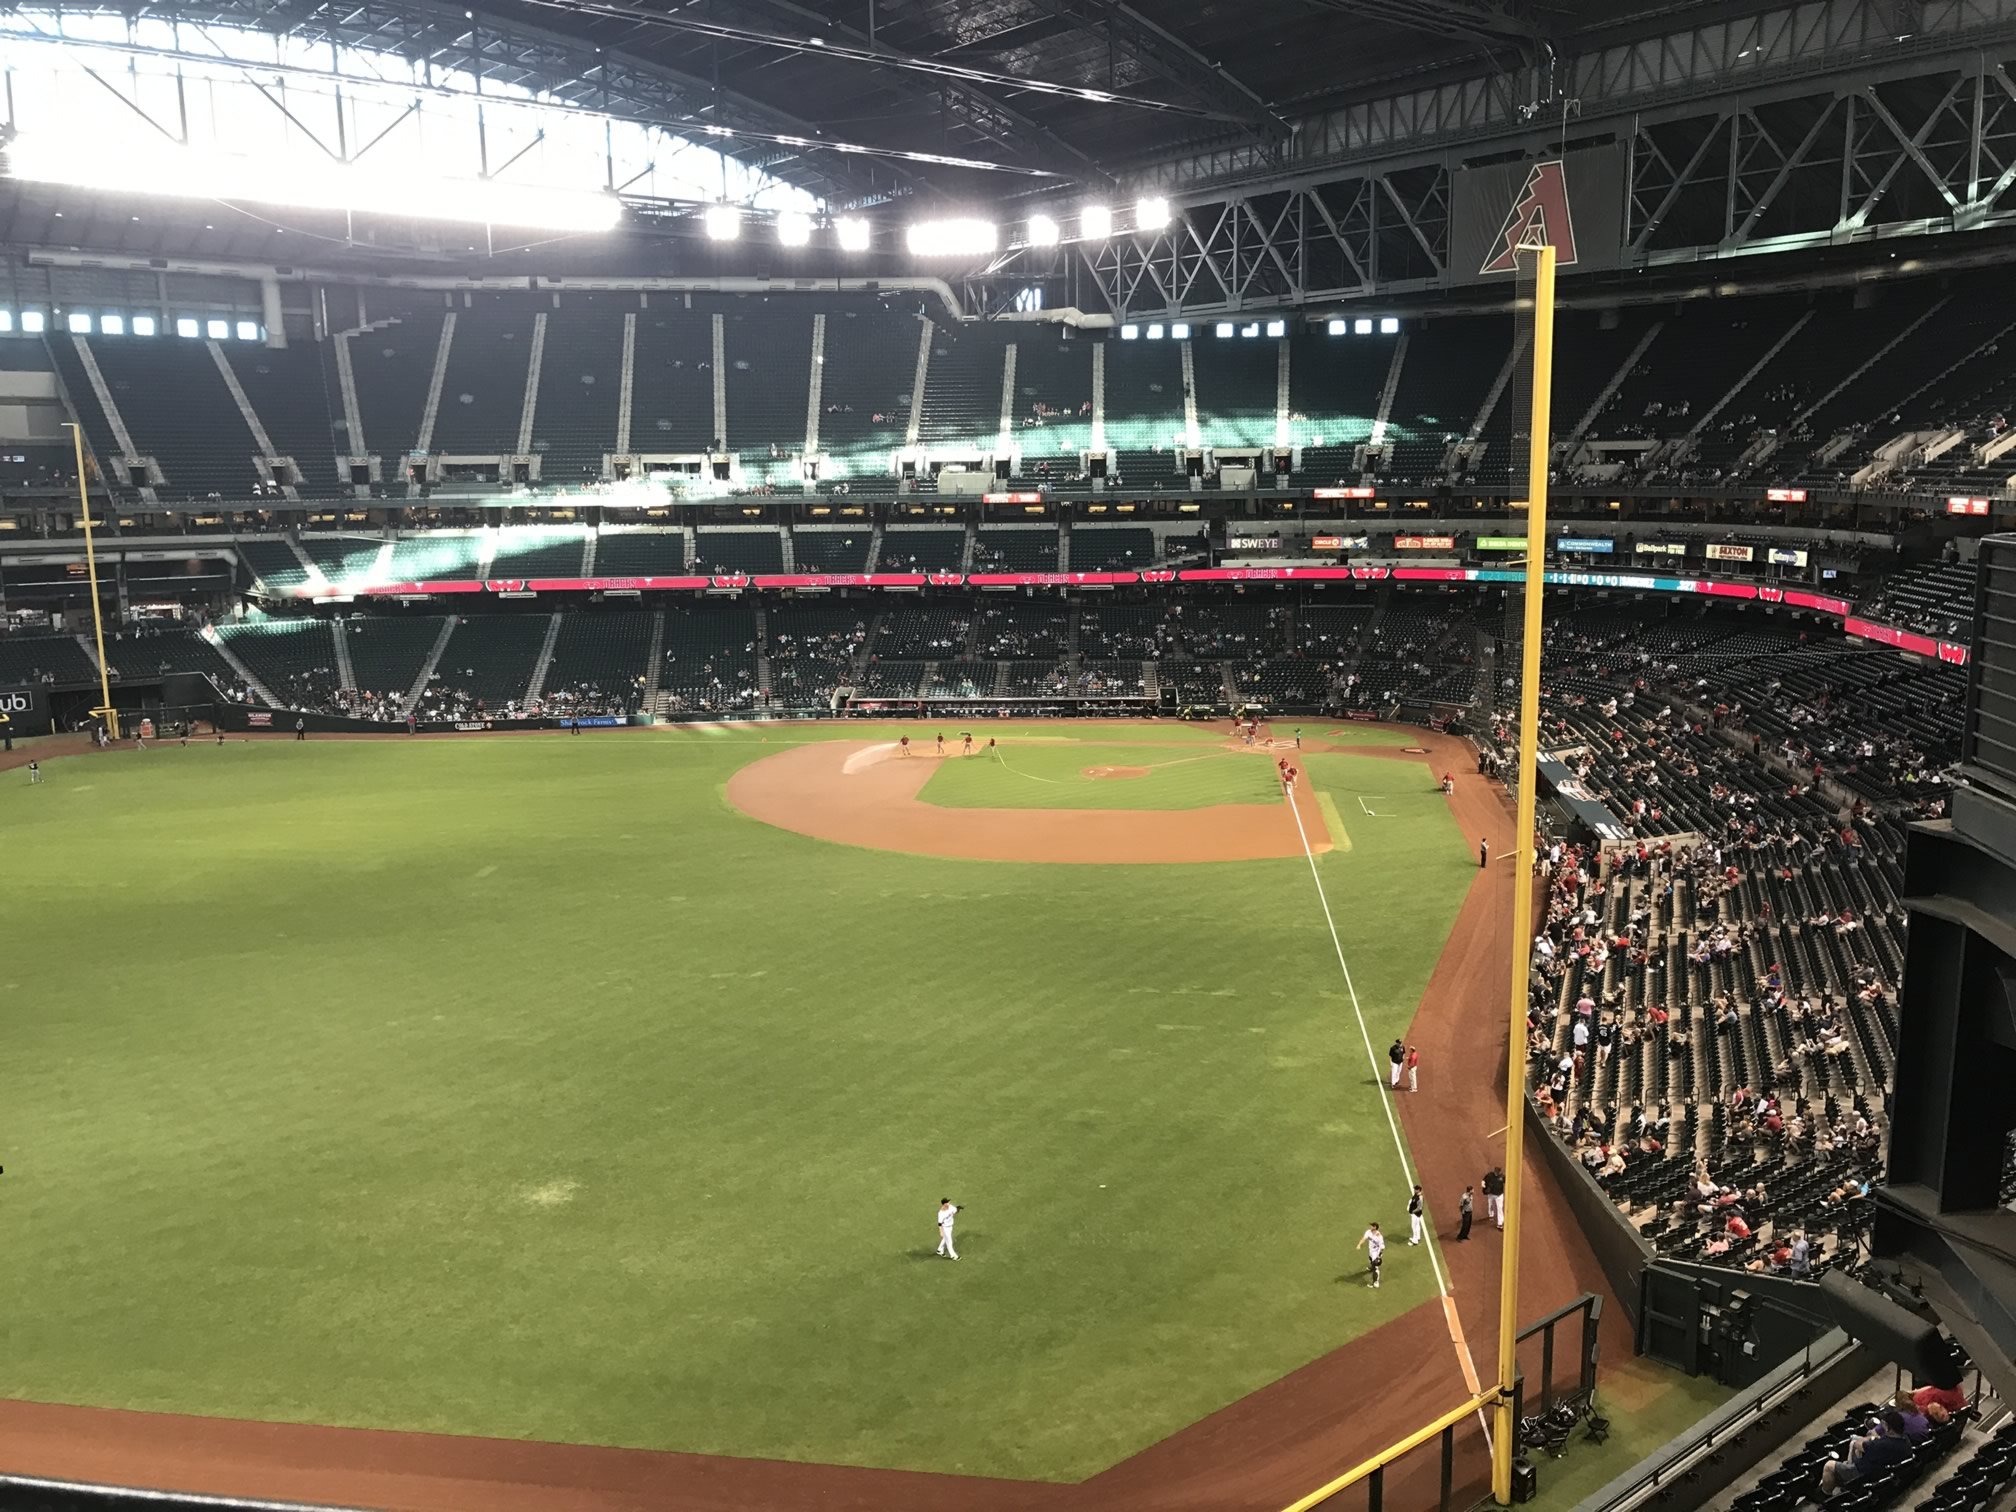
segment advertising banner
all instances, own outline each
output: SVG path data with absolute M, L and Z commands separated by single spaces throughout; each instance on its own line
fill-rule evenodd
M 0 686 L 0 715 L 5 715 L 11 722 L 12 733 L 19 735 L 25 733 L 45 733 L 48 717 L 44 695 L 39 687 L 32 685 Z
M 1751 562 L 1754 558 L 1754 548 L 1744 545 L 1717 543 L 1710 543 L 1704 546 L 1704 556 L 1712 560 L 1744 562 Z
M 1453 550 L 1455 546 L 1455 538 L 1449 535 L 1397 535 L 1394 542 L 1396 549 L 1405 550 L 1435 550 L 1446 551 Z
M 1807 501 L 1808 495 L 1804 488 L 1781 487 L 1766 489 L 1766 502 L 1793 503 L 1802 503 Z
M 1803 569 L 1807 565 L 1808 553 L 1802 549 L 1772 547 L 1767 550 L 1766 561 L 1771 565 L 1789 566 Z
M 1685 542 L 1637 542 L 1633 548 L 1635 554 L 1681 557 L 1685 555 L 1686 547 Z
M 1575 537 L 1564 536 L 1557 538 L 1556 549 L 1565 552 L 1574 552 L 1608 554 L 1614 551 L 1615 542 L 1609 538 Z
M 1479 536 L 1476 541 L 1477 549 L 1484 551 L 1526 551 L 1528 544 L 1528 537 L 1492 536 Z
M 1312 489 L 1312 497 L 1317 500 L 1373 499 L 1377 490 L 1370 486 L 1359 485 Z
M 1535 162 L 1513 162 L 1456 171 L 1451 186 L 1449 277 L 1453 283 L 1512 277 L 1517 269 L 1516 249 L 1524 243 L 1547 242 L 1556 248 L 1558 269 L 1600 269 L 1616 266 L 1623 238 L 1625 190 L 1623 147 L 1615 144 L 1574 151 Z
M 1362 534 L 1356 535 L 1320 535 L 1312 538 L 1310 544 L 1312 549 L 1319 552 L 1331 552 L 1366 549 L 1369 545 L 1369 537 Z

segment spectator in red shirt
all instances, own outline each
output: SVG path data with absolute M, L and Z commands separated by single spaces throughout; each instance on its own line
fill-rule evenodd
M 1748 1239 L 1751 1235 L 1751 1229 L 1741 1215 L 1732 1213 L 1726 1222 L 1726 1231 L 1731 1239 L 1737 1241 Z
M 1934 1384 L 1918 1387 L 1912 1394 L 1915 1405 L 1922 1411 L 1934 1404 L 1942 1406 L 1950 1413 L 1956 1414 L 1966 1409 L 1968 1402 L 1965 1393 L 1957 1387 L 1941 1387 Z

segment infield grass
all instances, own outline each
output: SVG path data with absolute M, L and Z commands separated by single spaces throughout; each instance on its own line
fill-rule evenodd
M 1304 860 L 1127 868 L 970 863 L 852 849 L 769 828 L 725 805 L 727 775 L 772 748 L 849 730 L 201 746 L 48 761 L 44 785 L 0 773 L 8 951 L 0 973 L 8 1286 L 4 1393 L 22 1398 L 221 1415 L 651 1447 L 1064 1480 L 1108 1466 L 1433 1294 L 1427 1255 L 1394 1245 L 1381 1292 L 1366 1290 L 1353 1242 L 1371 1217 L 1404 1234 L 1406 1187 Z M 1334 784 L 1354 845 L 1319 861 L 1375 1046 L 1405 1027 L 1475 866 L 1418 764 L 1311 756 L 1311 781 Z M 932 1208 L 947 1193 L 965 1204 L 958 1265 L 933 1259 Z M 1406 793 L 1391 818 L 1359 817 L 1355 796 L 1372 780 Z M 1065 737 L 1109 750 L 1120 730 L 1064 726 Z

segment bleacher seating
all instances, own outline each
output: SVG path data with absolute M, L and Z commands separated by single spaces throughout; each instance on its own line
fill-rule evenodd
M 97 681 L 97 671 L 90 658 L 74 636 L 0 634 L 0 683 L 29 684 L 46 682 L 63 683 L 83 683 Z
M 726 383 L 728 446 L 741 455 L 745 481 L 795 485 L 798 478 L 792 460 L 802 453 L 811 369 L 813 312 L 801 301 L 782 296 L 748 295 L 730 300 L 725 322 Z
M 1109 341 L 1105 351 L 1105 424 L 1107 445 L 1117 453 L 1117 473 L 1126 485 L 1137 488 L 1172 487 L 1182 479 L 1182 465 L 1174 449 L 1183 444 L 1185 413 L 1180 342 Z
M 1357 477 L 1352 464 L 1356 447 L 1370 440 L 1380 395 L 1391 364 L 1397 336 L 1302 334 L 1290 337 L 1290 439 L 1301 448 L 1301 473 L 1312 484 L 1327 485 Z
M 1011 444 L 1019 449 L 1023 458 L 1022 477 L 1033 476 L 1041 463 L 1046 473 L 1076 474 L 1081 453 L 1089 449 L 1092 384 L 1090 342 L 1052 327 L 1023 327 L 1015 333 L 1017 368 Z
M 623 330 L 626 310 L 635 301 L 592 293 L 566 296 L 566 304 L 548 313 L 531 445 L 540 458 L 542 483 L 547 486 L 569 486 L 602 476 L 604 456 L 615 452 L 621 392 Z
M 1056 526 L 982 526 L 978 532 L 972 563 L 973 572 L 1045 572 L 1057 570 L 1059 539 Z
M 1282 340 L 1202 337 L 1192 344 L 1201 444 L 1216 447 L 1272 447 L 1275 442 L 1279 349 Z
M 308 574 L 300 559 L 284 540 L 241 539 L 235 544 L 238 554 L 258 589 L 276 596 L 288 595 L 306 583 Z
M 1386 439 L 1392 448 L 1389 475 L 1411 484 L 1439 478 L 1448 446 L 1463 439 L 1497 377 L 1513 339 L 1511 319 L 1504 317 L 1477 316 L 1418 322 L 1409 335 L 1409 348 L 1393 400 Z
M 486 296 L 479 296 L 475 307 L 457 310 L 457 320 L 441 390 L 431 451 L 440 455 L 500 456 L 516 452 L 530 358 L 534 318 L 531 309 Z
M 822 376 L 821 452 L 833 459 L 832 476 L 844 479 L 886 477 L 892 472 L 888 456 L 905 443 L 920 328 L 911 302 L 890 301 L 854 302 L 828 309 Z
M 518 615 L 494 614 L 465 616 L 459 620 L 421 702 L 424 709 L 435 718 L 465 718 L 475 713 L 504 718 L 520 710 L 550 625 L 549 615 L 534 613 Z
M 293 458 L 299 470 L 296 485 L 303 498 L 333 498 L 348 481 L 336 468 L 336 433 L 330 419 L 342 413 L 340 396 L 333 402 L 324 385 L 324 368 L 319 351 L 308 343 L 276 349 L 260 344 L 234 342 L 220 345 L 240 386 L 278 455 Z
M 664 611 L 666 624 L 660 686 L 665 713 L 729 713 L 753 708 L 758 698 L 756 632 L 753 606 L 739 602 L 730 604 L 695 605 L 671 604 Z
M 772 676 L 771 697 L 778 706 L 791 709 L 826 709 L 834 689 L 848 683 L 856 656 L 867 640 L 869 605 L 805 600 L 780 603 L 767 610 L 768 652 Z
M 919 442 L 937 454 L 992 454 L 998 437 L 1005 342 L 999 327 L 938 324 L 934 325 L 933 346 L 920 419 Z
M 782 540 L 776 528 L 702 530 L 696 532 L 695 561 L 696 570 L 711 573 L 734 572 L 775 574 L 783 571 Z
M 396 719 L 404 712 L 402 706 L 440 633 L 442 621 L 438 616 L 359 616 L 338 622 L 344 634 L 358 693 L 355 712 L 364 717 Z
M 919 571 L 956 571 L 960 568 L 965 542 L 965 531 L 960 528 L 947 529 L 891 527 L 885 530 L 878 570 L 888 572 Z
M 396 541 L 386 568 L 386 581 L 397 583 L 470 580 L 477 576 L 479 559 L 485 547 L 483 536 L 430 532 L 401 537 Z
M 387 317 L 386 324 L 357 331 L 348 338 L 365 448 L 380 459 L 387 484 L 398 481 L 398 463 L 416 447 L 446 311 L 440 308 Z M 339 391 L 332 353 L 325 365 L 325 390 L 335 396 Z
M 304 711 L 330 711 L 341 707 L 342 701 L 330 621 L 310 618 L 258 620 L 218 627 L 218 634 L 227 647 L 284 707 Z
M 680 307 L 676 294 L 638 312 L 633 359 L 631 449 L 634 454 L 696 454 L 705 451 L 713 437 L 712 321 L 708 315 Z
M 361 582 L 369 577 L 380 551 L 380 541 L 348 536 L 325 536 L 305 532 L 300 539 L 303 551 L 315 563 L 329 583 L 341 591 L 345 585 Z
M 809 573 L 858 573 L 866 571 L 872 529 L 864 523 L 854 526 L 830 528 L 807 527 L 793 531 L 793 555 L 799 571 Z
M 128 682 L 179 673 L 194 673 L 208 676 L 222 690 L 233 694 L 242 691 L 242 681 L 213 645 L 194 630 L 152 627 L 108 634 L 106 649 L 110 666 L 116 677 Z
M 641 710 L 652 639 L 652 612 L 639 610 L 573 611 L 562 615 L 540 702 L 542 712 L 560 715 L 624 715 Z
M 496 536 L 496 549 L 488 570 L 491 577 L 504 579 L 579 578 L 582 574 L 587 538 L 577 527 L 560 527 L 549 530 L 517 529 Z
M 248 498 L 260 478 L 251 460 L 259 449 L 216 365 L 206 340 L 107 337 L 86 339 L 138 452 L 156 458 L 163 471 L 162 497 L 183 499 Z M 58 337 L 53 344 L 60 357 L 71 350 L 68 338 Z M 73 397 L 83 381 L 80 366 L 78 380 L 69 384 Z
M 1071 567 L 1072 571 L 1137 570 L 1155 564 L 1157 557 L 1154 531 L 1142 526 L 1081 526 L 1074 527 L 1071 538 Z
M 648 529 L 615 531 L 605 529 L 598 538 L 595 565 L 597 575 L 605 577 L 651 577 L 678 576 L 687 572 L 685 532 Z

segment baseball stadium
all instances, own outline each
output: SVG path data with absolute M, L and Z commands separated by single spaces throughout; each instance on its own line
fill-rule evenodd
M 2016 279 L 2016 0 L 772 0 L 25 4 L 0 15 L 0 1132 L 0 1512 L 1456 1512 L 1529 1503 L 1541 1512 L 2016 1512 Z

